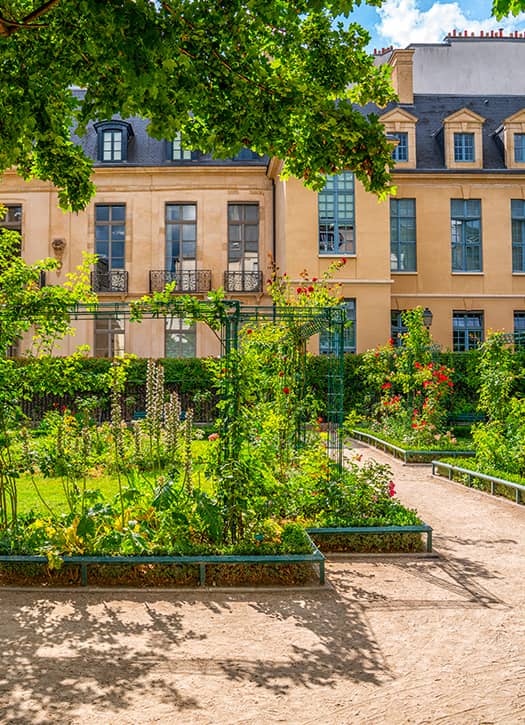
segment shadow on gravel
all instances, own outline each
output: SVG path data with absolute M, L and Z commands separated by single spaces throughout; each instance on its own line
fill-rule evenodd
M 378 684 L 390 678 L 388 669 L 360 608 L 345 601 L 331 588 L 316 591 L 246 592 L 204 592 L 200 595 L 177 592 L 17 592 L 4 590 L 0 595 L 0 723 L 73 722 L 77 705 L 91 706 L 96 713 L 106 713 L 108 721 L 122 713 L 130 718 L 138 701 L 165 703 L 172 717 L 182 722 L 201 707 L 198 689 L 192 697 L 184 696 L 176 687 L 178 674 L 201 677 L 205 688 L 207 674 L 227 681 L 249 683 L 278 694 L 286 692 L 293 687 L 330 686 L 343 680 Z M 269 629 L 275 621 L 288 622 L 287 639 L 277 658 L 271 646 L 260 645 L 257 658 L 247 657 L 242 642 L 249 642 L 250 631 L 231 615 L 242 617 L 242 607 L 251 606 L 266 618 L 263 625 Z M 220 652 L 214 651 L 213 634 L 198 634 L 198 619 L 194 616 L 186 623 L 187 606 L 198 602 L 204 622 L 211 614 L 218 615 L 217 626 L 224 638 L 224 628 L 231 628 L 231 657 L 224 657 L 224 641 Z M 294 643 L 294 634 L 304 628 L 314 635 L 315 644 L 305 648 Z M 202 658 L 191 658 L 190 640 L 206 641 L 209 647 Z M 233 687 L 227 692 L 234 699 Z
M 224 670 L 234 681 L 249 681 L 273 691 L 277 694 L 283 694 L 293 687 L 309 687 L 313 685 L 330 687 L 343 680 L 379 685 L 392 677 L 388 667 L 383 659 L 381 651 L 359 607 L 341 598 L 335 590 L 326 590 L 312 596 L 271 598 L 260 597 L 251 606 L 269 618 L 269 627 L 272 619 L 290 622 L 293 628 L 306 628 L 314 634 L 319 643 L 306 649 L 290 642 L 291 654 L 286 662 L 274 662 L 261 659 L 248 663 L 225 663 Z
M 340 574 L 336 572 L 330 577 L 337 589 L 351 599 L 355 599 L 365 609 L 471 609 L 507 606 L 505 602 L 486 587 L 484 581 L 495 581 L 502 578 L 478 562 L 458 556 L 449 558 L 410 560 L 386 560 L 382 562 L 368 562 L 366 568 L 354 563 L 355 572 Z M 416 579 L 419 583 L 418 590 L 426 593 L 424 597 L 407 599 L 401 597 L 404 590 L 403 582 L 407 577 Z M 385 580 L 392 582 L 392 586 L 385 589 L 380 583 Z M 391 572 L 389 580 L 384 569 Z M 360 568 L 367 573 L 359 573 Z

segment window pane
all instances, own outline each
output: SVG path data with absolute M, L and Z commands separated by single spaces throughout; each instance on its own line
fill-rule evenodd
M 196 241 L 197 237 L 196 216 L 196 204 L 166 204 L 166 266 L 168 270 L 173 270 L 179 266 L 183 259 L 196 259 Z
M 98 255 L 107 261 L 107 271 L 114 269 L 125 269 L 125 205 L 119 204 L 117 205 L 96 205 L 95 210 L 95 250 Z M 100 268 L 96 271 L 102 272 Z
M 110 207 L 105 205 L 95 205 L 95 217 L 96 221 L 109 221 Z
M 481 200 L 463 200 L 451 199 L 451 233 L 452 255 L 452 272 L 480 272 L 482 268 L 481 225 Z
M 354 178 L 352 173 L 345 172 L 339 175 L 327 177 L 325 188 L 318 195 L 319 235 L 319 254 L 334 253 L 355 253 L 354 232 Z
M 518 162 L 525 162 L 525 134 L 515 133 L 514 136 L 514 160 Z
M 259 224 L 259 204 L 228 204 L 228 259 L 230 271 L 247 272 L 258 270 Z

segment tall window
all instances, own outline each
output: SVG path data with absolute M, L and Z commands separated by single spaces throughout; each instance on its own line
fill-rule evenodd
M 166 270 L 173 272 L 195 268 L 196 252 L 196 226 L 197 222 L 196 209 L 196 204 L 166 204 Z
M 511 218 L 512 240 L 512 272 L 525 272 L 525 201 L 512 199 L 511 202 Z
M 356 300 L 352 298 L 344 299 L 344 304 L 346 313 L 347 325 L 344 331 L 343 351 L 346 353 L 356 353 Z M 330 347 L 333 343 L 330 330 L 326 330 L 320 333 L 319 342 L 319 348 L 320 354 L 326 354 L 330 352 L 337 352 Z
M 342 253 L 355 254 L 354 219 L 354 175 L 350 172 L 345 172 L 339 175 L 327 177 L 325 187 L 318 195 L 319 231 L 319 254 L 338 254 Z
M 412 272 L 416 271 L 416 206 L 415 199 L 390 199 L 390 230 L 391 252 L 391 271 L 408 271 Z
M 475 160 L 474 141 L 474 133 L 454 133 L 454 160 L 457 162 L 472 162 Z
M 235 204 L 229 203 L 228 208 L 228 270 L 235 272 L 253 272 L 259 270 L 259 203 L 245 203 Z
M 124 356 L 125 348 L 124 321 L 121 319 L 111 319 L 95 318 L 95 349 L 94 351 L 95 357 L 107 357 L 111 358 Z
M 453 351 L 458 352 L 472 350 L 477 348 L 483 340 L 483 312 L 453 312 Z
M 182 318 L 176 317 L 167 317 L 165 324 L 165 358 L 189 358 L 196 357 L 196 325 L 185 322 Z
M 525 349 L 525 311 L 514 311 L 514 324 L 515 344 L 517 348 L 521 349 Z
M 481 200 L 475 200 L 451 199 L 451 231 L 452 253 L 452 272 L 482 272 L 481 233 Z
M 183 148 L 181 140 L 181 135 L 179 131 L 172 142 L 171 149 L 171 156 L 172 160 L 192 160 L 192 151 L 188 149 Z
M 394 149 L 392 153 L 392 157 L 395 161 L 406 162 L 409 160 L 408 147 L 408 132 L 397 132 L 389 134 L 398 140 L 398 144 Z
M 394 346 L 399 347 L 402 343 L 402 335 L 409 331 L 403 322 L 402 315 L 404 311 L 398 310 L 391 310 L 391 339 L 393 342 Z
M 106 271 L 125 268 L 125 205 L 121 204 L 105 205 L 98 203 L 95 207 L 95 252 L 99 258 L 99 271 Z
M 514 162 L 525 162 L 525 134 L 521 133 L 514 133 Z

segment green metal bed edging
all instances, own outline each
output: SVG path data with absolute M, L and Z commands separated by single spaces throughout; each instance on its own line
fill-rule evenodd
M 456 457 L 471 457 L 475 455 L 475 451 L 471 450 L 444 450 L 405 449 L 370 434 L 355 429 L 351 429 L 351 436 L 362 442 L 373 442 L 374 447 L 381 449 L 385 452 L 392 451 L 399 453 L 405 464 L 408 463 L 408 458 L 412 456 L 422 456 L 429 457 L 433 456 Z M 395 453 L 391 454 L 395 457 Z
M 502 485 L 515 490 L 515 502 L 520 505 L 520 492 L 525 493 L 525 485 L 519 484 L 503 479 L 467 469 L 442 462 L 434 460 L 432 463 L 432 475 L 441 475 L 435 472 L 437 468 L 445 468 L 448 472 L 448 479 L 452 481 L 452 473 L 456 472 L 464 474 L 468 476 L 467 486 L 471 486 L 472 478 L 481 479 L 490 483 L 490 492 L 493 496 L 495 492 L 495 485 Z
M 371 534 L 408 533 L 422 533 L 426 534 L 426 549 L 427 553 L 432 553 L 432 527 L 424 523 L 417 525 L 396 526 L 398 525 L 384 526 L 340 527 L 320 527 L 322 528 L 307 527 L 306 531 L 309 535 L 314 534 Z
M 167 556 L 126 556 L 122 555 L 108 556 L 62 556 L 61 560 L 65 564 L 79 565 L 81 570 L 81 582 L 84 587 L 88 584 L 87 572 L 89 565 L 125 565 L 154 564 L 199 564 L 199 585 L 203 587 L 206 583 L 206 565 L 211 564 L 279 564 L 306 563 L 319 564 L 319 584 L 324 585 L 325 581 L 325 558 L 311 539 L 312 554 L 254 555 L 249 555 Z M 0 555 L 0 563 L 19 564 L 48 564 L 47 556 L 34 555 Z

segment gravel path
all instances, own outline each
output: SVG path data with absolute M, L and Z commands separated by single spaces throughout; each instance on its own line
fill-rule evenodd
M 0 723 L 111 723 L 257 724 L 282 723 L 344 725 L 415 723 L 501 725 L 525 722 L 525 508 L 431 477 L 427 466 L 403 466 L 381 453 L 359 445 L 362 455 L 391 463 L 400 500 L 418 510 L 423 519 L 434 527 L 437 559 L 355 560 L 328 564 L 329 587 L 321 590 L 266 592 L 136 592 L 0 590 Z

